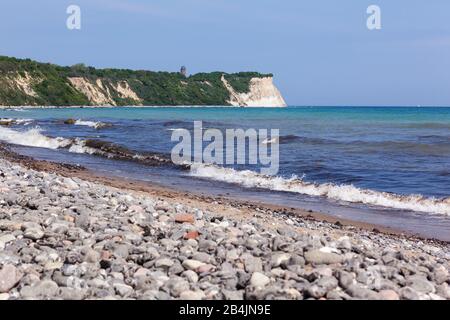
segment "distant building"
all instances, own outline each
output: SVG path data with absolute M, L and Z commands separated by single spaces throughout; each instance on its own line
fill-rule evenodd
M 180 74 L 181 74 L 186 77 L 187 75 L 187 70 L 185 66 L 182 66 L 180 70 Z

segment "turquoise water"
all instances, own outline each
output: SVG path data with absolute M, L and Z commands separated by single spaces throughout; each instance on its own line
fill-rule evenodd
M 67 137 L 96 137 L 122 145 L 137 151 L 148 151 L 169 152 L 174 145 L 170 140 L 171 128 L 191 128 L 193 120 L 203 120 L 205 128 L 267 128 L 280 129 L 280 135 L 288 137 L 290 142 L 280 146 L 281 175 L 287 177 L 294 174 L 312 182 L 325 182 L 353 184 L 359 187 L 402 194 L 419 194 L 440 197 L 450 196 L 450 108 L 393 108 L 377 107 L 373 108 L 317 107 L 292 107 L 284 109 L 203 108 L 124 108 L 42 109 L 21 111 L 1 111 L 1 116 L 5 118 L 29 118 L 37 120 L 33 125 L 39 125 L 48 135 Z M 79 126 L 65 126 L 55 121 L 69 118 L 109 122 L 114 123 L 113 127 L 100 130 Z
M 70 118 L 78 115 L 88 118 L 102 118 L 130 120 L 137 119 L 149 120 L 158 119 L 211 120 L 234 120 L 238 119 L 257 120 L 282 120 L 287 118 L 298 119 L 316 119 L 320 118 L 324 120 L 336 119 L 362 121 L 368 121 L 431 122 L 450 124 L 450 107 L 332 107 L 299 107 L 277 108 L 240 108 L 218 107 L 182 107 L 178 108 L 154 107 L 137 108 L 133 107 L 124 107 L 122 108 L 78 108 L 30 109 L 18 111 L 12 109 L 0 111 L 1 117 L 13 117 L 27 114 L 36 119 L 57 118 Z
M 6 110 L 0 111 L 0 118 L 27 119 L 31 120 L 0 129 L 0 139 L 21 146 L 21 152 L 52 160 L 78 163 L 86 166 L 118 175 L 161 183 L 194 186 L 207 191 L 233 193 L 233 190 L 258 190 L 270 193 L 260 196 L 265 199 L 276 197 L 278 202 L 291 203 L 306 197 L 313 202 L 325 202 L 344 207 L 382 209 L 384 215 L 387 210 L 401 211 L 411 218 L 419 213 L 450 217 L 450 108 L 326 107 L 291 107 L 282 109 L 246 108 L 90 108 Z M 86 140 L 91 139 L 113 143 L 137 154 L 154 153 L 169 154 L 175 143 L 170 140 L 174 129 L 185 128 L 192 131 L 194 120 L 203 121 L 203 127 L 219 129 L 223 132 L 227 129 L 280 129 L 280 168 L 277 180 L 257 176 L 258 166 L 250 165 L 233 165 L 229 171 L 217 167 L 188 172 L 165 166 L 155 167 L 132 161 L 118 161 L 94 155 L 70 152 L 67 146 L 58 147 L 47 141 L 42 145 L 42 137 Z M 100 129 L 84 125 L 69 125 L 62 122 L 69 118 L 106 123 L 111 125 Z M 446 222 L 439 221 L 443 232 L 448 232 Z M 371 220 L 382 220 L 380 214 Z M 36 135 L 37 130 L 29 131 L 38 127 L 40 137 Z M 242 170 L 252 170 L 245 175 Z

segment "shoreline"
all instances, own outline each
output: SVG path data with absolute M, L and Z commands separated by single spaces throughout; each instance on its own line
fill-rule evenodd
M 371 230 L 372 226 L 354 226 L 345 222 L 327 222 L 314 213 L 293 214 L 287 209 L 193 194 L 155 186 L 148 186 L 135 182 L 99 176 L 81 167 L 32 159 L 15 153 L 0 145 L 0 291 L 0 300 L 43 299 L 80 299 L 222 300 L 306 299 L 347 300 L 357 299 L 372 300 L 435 300 L 450 299 L 450 244 L 440 241 L 426 240 L 381 230 Z
M 194 201 L 199 206 L 212 203 L 226 203 L 235 209 L 243 210 L 243 208 L 252 209 L 256 209 L 262 211 L 273 211 L 280 212 L 287 217 L 291 216 L 313 221 L 330 223 L 339 226 L 353 228 L 405 238 L 421 240 L 429 240 L 437 243 L 450 244 L 450 241 L 445 241 L 408 232 L 398 229 L 381 225 L 342 218 L 327 214 L 299 208 L 295 208 L 261 202 L 229 198 L 225 196 L 216 196 L 193 192 L 189 192 L 168 187 L 132 179 L 125 179 L 121 177 L 98 175 L 88 169 L 78 166 L 42 160 L 33 159 L 32 157 L 22 155 L 10 150 L 8 146 L 0 142 L 0 159 L 4 159 L 34 170 L 54 173 L 69 178 L 78 178 L 84 180 L 134 192 L 141 193 L 164 198 L 176 199 L 176 201 L 189 203 Z
M 261 106 L 248 106 L 218 105 L 172 105 L 167 106 L 163 105 L 159 106 L 145 105 L 132 105 L 130 106 L 0 106 L 0 110 L 23 110 L 32 109 L 36 110 L 43 109 L 101 109 L 124 108 L 169 108 L 167 109 L 176 108 L 219 108 L 242 109 L 253 109 L 257 108 L 272 109 L 284 109 L 290 106 L 283 107 Z

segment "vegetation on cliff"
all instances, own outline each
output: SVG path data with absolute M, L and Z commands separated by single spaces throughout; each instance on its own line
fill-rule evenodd
M 47 63 L 41 63 L 27 59 L 19 59 L 0 56 L 0 105 L 18 106 L 23 105 L 63 106 L 80 105 L 95 105 L 87 94 L 72 84 L 69 78 L 84 78 L 89 84 L 89 90 L 99 90 L 118 106 L 133 105 L 228 105 L 229 93 L 221 81 L 222 74 L 237 92 L 248 92 L 251 78 L 273 76 L 254 72 L 246 72 L 231 74 L 227 74 L 223 72 L 200 73 L 187 77 L 177 72 L 156 72 L 139 70 L 117 69 L 98 69 L 80 64 L 69 67 L 64 67 Z M 128 84 L 130 90 L 138 96 L 139 101 L 123 95 L 117 88 L 118 84 L 124 82 Z M 100 79 L 101 86 L 97 85 Z

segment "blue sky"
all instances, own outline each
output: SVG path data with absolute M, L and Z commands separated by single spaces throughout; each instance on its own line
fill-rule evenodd
M 450 1 L 446 0 L 340 0 L 282 0 L 47 0 L 3 0 L 0 5 L 1 55 L 32 58 L 41 61 L 70 65 L 81 62 L 98 67 L 113 67 L 154 70 L 177 71 L 181 65 L 186 65 L 190 73 L 214 71 L 218 70 L 227 72 L 248 71 L 270 72 L 275 74 L 275 81 L 290 105 L 450 105 Z M 82 30 L 70 32 L 66 27 L 66 8 L 71 4 L 80 5 L 82 12 Z M 382 31 L 369 31 L 366 26 L 367 7 L 372 4 L 380 5 L 382 16 Z

